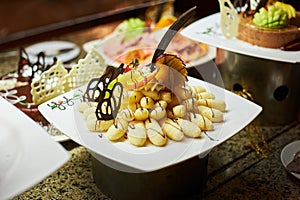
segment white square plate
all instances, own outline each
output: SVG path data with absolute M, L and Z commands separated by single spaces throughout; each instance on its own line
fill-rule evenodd
M 121 64 L 113 59 L 117 58 L 114 58 L 110 57 L 105 51 L 104 46 L 107 44 L 111 44 L 112 42 L 110 41 L 115 41 L 114 47 L 115 46 L 122 46 L 122 44 L 117 42 L 121 42 L 124 35 L 115 33 L 113 33 L 103 38 L 105 39 L 96 40 L 88 42 L 83 45 L 83 49 L 87 52 L 88 52 L 92 49 L 90 48 L 95 48 L 103 57 L 105 59 L 106 63 L 110 65 L 117 66 L 117 67 Z M 194 59 L 185 64 L 187 68 L 192 67 L 198 66 L 207 62 L 215 58 L 216 54 L 216 48 L 212 46 L 208 46 L 208 51 L 205 56 L 198 58 L 200 59 Z M 151 43 L 141 44 L 140 45 L 137 49 L 142 49 L 144 48 L 150 50 L 154 52 L 159 42 L 160 41 L 167 30 L 168 29 L 162 29 L 160 30 L 154 31 L 150 34 L 155 41 L 155 42 Z M 133 47 L 129 46 L 124 50 L 124 54 L 119 55 L 121 56 L 126 54 L 128 50 L 130 50 L 134 49 Z M 169 46 L 166 50 L 167 53 L 169 49 Z M 183 55 L 179 57 L 183 58 Z M 176 34 L 180 34 L 180 31 L 179 33 Z
M 181 34 L 186 37 L 194 40 L 200 42 L 219 48 L 241 54 L 261 58 L 277 61 L 292 63 L 300 62 L 300 51 L 283 51 L 279 49 L 266 48 L 252 45 L 249 43 L 243 41 L 236 38 L 228 39 L 222 34 L 220 23 L 220 13 L 217 13 L 201 19 L 200 19 L 193 23 L 188 26 L 181 31 Z
M 58 143 L 40 126 L 17 108 L 1 97 L 0 98 L 0 106 L 1 114 L 0 118 L 1 122 L 0 135 L 0 195 L 0 199 L 9 199 L 25 191 L 41 181 L 63 165 L 69 158 L 68 152 Z M 10 128 L 15 129 L 15 132 L 9 132 Z
M 165 147 L 157 147 L 150 144 L 143 147 L 137 147 L 130 145 L 128 141 L 116 142 L 112 142 L 106 139 L 105 134 L 90 132 L 86 127 L 85 121 L 82 116 L 82 114 L 78 112 L 74 106 L 79 101 L 78 96 L 84 89 L 71 91 L 55 98 L 39 106 L 40 112 L 45 116 L 48 121 L 52 123 L 60 130 L 67 135 L 73 140 L 81 144 L 102 157 L 140 171 L 154 171 L 186 160 L 195 156 L 205 155 L 213 148 L 231 137 L 247 125 L 262 111 L 261 107 L 233 93 L 216 86 L 188 76 L 190 85 L 201 85 L 205 87 L 207 91 L 213 93 L 217 98 L 225 101 L 227 105 L 227 110 L 224 114 L 224 122 L 214 124 L 215 129 L 206 133 L 216 140 L 213 141 L 203 134 L 203 138 L 193 139 L 185 137 L 183 141 L 179 142 L 169 141 Z M 63 102 L 64 111 L 57 108 L 53 109 L 51 105 L 58 102 Z M 68 103 L 65 98 L 69 99 Z

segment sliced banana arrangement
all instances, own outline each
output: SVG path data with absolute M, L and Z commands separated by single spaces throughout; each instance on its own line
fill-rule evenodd
M 201 138 L 204 131 L 207 132 L 214 130 L 214 123 L 219 123 L 224 121 L 223 115 L 226 110 L 226 103 L 222 100 L 215 99 L 214 94 L 209 93 L 203 86 L 191 86 L 187 85 L 177 88 L 172 92 L 159 84 L 157 88 L 152 86 L 148 88 L 144 87 L 124 92 L 119 112 L 113 120 L 98 120 L 95 113 L 97 103 L 82 102 L 77 107 L 78 111 L 81 112 L 86 121 L 87 127 L 91 132 L 106 132 L 106 137 L 111 141 L 124 141 L 126 138 L 133 146 L 144 146 L 149 142 L 156 146 L 167 146 L 168 140 L 179 141 L 183 141 L 185 137 L 194 138 Z
M 147 66 L 133 65 L 133 66 L 121 64 L 119 68 L 110 67 L 108 66 L 103 75 L 97 80 L 92 80 L 88 86 L 83 100 L 92 102 L 83 102 L 77 107 L 86 121 L 88 129 L 93 132 L 105 132 L 108 139 L 112 141 L 123 141 L 128 140 L 133 146 L 144 146 L 150 143 L 156 146 L 164 146 L 168 144 L 168 140 L 179 141 L 183 141 L 185 137 L 192 138 L 201 138 L 204 131 L 209 131 L 214 130 L 214 123 L 219 123 L 224 121 L 223 113 L 226 111 L 226 103 L 218 99 L 204 87 L 200 86 L 189 86 L 187 79 L 187 70 L 183 61 L 177 56 L 170 54 L 161 54 L 153 65 Z

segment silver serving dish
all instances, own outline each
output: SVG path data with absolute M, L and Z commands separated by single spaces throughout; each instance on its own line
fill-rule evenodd
M 300 63 L 291 63 L 276 61 L 254 57 L 232 52 L 227 50 L 218 49 L 215 61 L 223 80 L 225 88 L 237 92 L 245 92 L 251 94 L 253 101 L 263 107 L 263 111 L 260 116 L 256 120 L 262 125 L 285 125 L 297 120 L 300 109 L 300 89 L 299 85 L 300 69 Z
M 190 197 L 200 197 L 207 180 L 207 169 L 208 155 L 202 158 L 197 156 L 175 165 L 170 166 L 159 170 L 148 172 L 139 172 L 125 166 L 118 165 L 115 168 L 110 161 L 91 152 L 92 156 L 92 171 L 94 180 L 97 186 L 101 191 L 103 193 L 110 198 L 115 199 L 126 199 L 137 200 L 141 199 L 150 200 L 154 199 L 158 200 L 171 199 L 184 199 Z

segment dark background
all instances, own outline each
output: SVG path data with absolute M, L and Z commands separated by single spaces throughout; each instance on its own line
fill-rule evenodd
M 153 3 L 161 4 L 169 0 L 82 0 L 7 0 L 1 0 L 0 7 L 0 51 L 26 43 L 55 36 L 74 31 L 81 30 L 116 20 L 119 20 L 143 14 L 146 8 Z M 219 12 L 219 0 L 174 0 L 175 12 L 179 14 L 196 5 L 197 9 L 196 20 L 214 13 Z M 299 10 L 300 6 L 299 0 L 285 0 Z

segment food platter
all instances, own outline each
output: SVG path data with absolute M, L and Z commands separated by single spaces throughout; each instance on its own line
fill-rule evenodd
M 0 148 L 0 199 L 10 199 L 19 194 L 25 191 L 34 185 L 38 183 L 48 176 L 64 164 L 69 158 L 68 152 L 58 143 L 54 141 L 44 129 L 17 108 L 1 97 L 0 98 L 0 108 L 2 112 L 0 117 L 1 123 Z M 10 127 L 14 127 L 15 131 L 7 131 Z
M 95 48 L 104 58 L 107 64 L 117 66 L 121 65 L 120 64 L 120 62 L 115 60 L 119 59 L 118 58 L 114 56 L 108 55 L 105 50 L 105 46 L 113 41 L 117 44 L 113 44 L 113 46 L 123 46 L 119 43 L 123 42 L 120 40 L 123 36 L 124 35 L 114 32 L 113 33 L 109 35 L 102 39 L 93 40 L 88 42 L 83 45 L 83 49 L 87 52 L 89 52 L 91 48 Z M 212 46 L 209 46 L 205 45 L 206 50 L 206 54 L 198 58 L 194 59 L 192 59 L 186 63 L 187 68 L 188 67 L 193 67 L 198 66 L 207 62 L 215 58 L 216 54 L 216 48 Z M 150 38 L 152 38 L 154 42 L 150 44 L 149 43 L 145 44 L 141 44 L 138 48 L 134 48 L 140 50 L 145 49 L 148 51 L 154 52 L 157 46 L 163 35 L 166 31 L 168 29 L 159 29 L 161 30 L 157 30 L 150 33 Z M 134 49 L 131 47 L 129 47 L 122 50 L 122 54 L 125 55 L 129 51 Z M 169 46 L 166 50 L 167 53 L 170 48 L 173 54 L 174 53 L 173 49 L 175 49 Z M 189 39 L 188 39 L 191 44 L 195 44 L 198 43 Z M 172 41 L 171 40 L 171 45 L 175 46 L 177 44 L 172 44 L 172 43 L 176 43 L 176 41 Z M 183 56 L 181 54 L 180 57 L 181 57 L 185 60 Z M 181 37 L 181 36 L 179 31 L 179 36 L 177 37 Z M 189 59 L 188 56 L 187 59 Z
M 207 134 L 214 140 L 208 138 L 205 134 L 199 139 L 186 138 L 180 142 L 171 141 L 164 147 L 159 147 L 151 145 L 147 145 L 142 147 L 137 147 L 129 144 L 129 142 L 111 142 L 106 138 L 105 133 L 91 132 L 87 129 L 86 125 L 81 113 L 78 112 L 76 108 L 80 101 L 80 96 L 83 92 L 85 88 L 80 88 L 66 93 L 40 105 L 38 108 L 45 118 L 56 127 L 76 142 L 81 144 L 94 153 L 112 162 L 120 164 L 136 170 L 147 172 L 158 170 L 181 162 L 196 156 L 204 156 L 213 148 L 233 136 L 246 126 L 262 111 L 261 107 L 233 93 L 211 84 L 188 76 L 189 85 L 200 85 L 204 87 L 215 95 L 217 99 L 221 99 L 225 101 L 227 105 L 227 110 L 224 114 L 224 122 L 215 124 L 215 129 Z M 54 109 L 50 105 L 56 102 L 61 102 L 62 99 L 68 99 L 61 109 Z
M 283 51 L 279 49 L 274 49 L 255 46 L 240 40 L 236 38 L 228 39 L 222 34 L 220 23 L 220 13 L 216 13 L 206 17 L 198 20 L 188 26 L 181 31 L 182 35 L 191 39 L 219 48 L 241 54 L 266 59 L 277 61 L 292 63 L 300 62 L 300 51 Z

